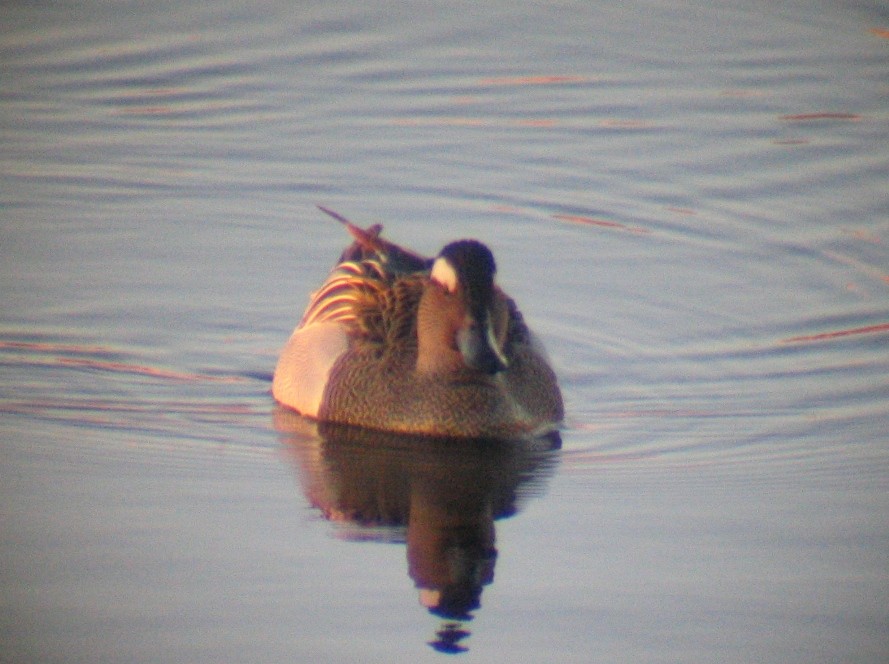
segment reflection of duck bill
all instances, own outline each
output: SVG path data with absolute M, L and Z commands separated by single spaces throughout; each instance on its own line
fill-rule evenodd
M 436 639 L 428 644 L 437 651 L 448 654 L 456 654 L 465 652 L 469 649 L 459 643 L 471 634 L 463 628 L 461 622 L 445 622 L 440 630 L 436 632 Z

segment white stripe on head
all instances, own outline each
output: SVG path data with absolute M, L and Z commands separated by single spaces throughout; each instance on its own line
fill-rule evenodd
M 497 339 L 492 320 L 491 322 L 490 315 L 487 322 L 486 337 L 489 345 L 491 349 L 505 367 L 509 368 L 509 361 L 503 352 Z
M 458 285 L 458 276 L 454 268 L 448 260 L 444 257 L 440 257 L 435 260 L 431 271 L 430 278 L 452 293 L 456 292 Z

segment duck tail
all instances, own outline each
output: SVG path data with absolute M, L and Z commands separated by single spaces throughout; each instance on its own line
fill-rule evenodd
M 317 205 L 319 210 L 343 224 L 351 235 L 354 241 L 343 253 L 339 262 L 350 261 L 360 261 L 374 258 L 387 265 L 389 269 L 397 273 L 427 270 L 431 265 L 431 260 L 416 254 L 380 237 L 383 226 L 379 224 L 375 224 L 364 229 L 354 224 L 340 214 L 321 205 Z

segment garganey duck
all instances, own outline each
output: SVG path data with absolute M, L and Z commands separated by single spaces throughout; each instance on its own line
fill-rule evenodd
M 274 399 L 310 418 L 394 432 L 453 437 L 499 438 L 539 434 L 556 428 L 563 417 L 563 404 L 556 377 L 538 340 L 527 327 L 515 303 L 494 283 L 495 263 L 490 249 L 476 240 L 460 240 L 449 244 L 432 260 L 382 239 L 379 224 L 363 230 L 331 210 L 319 208 L 344 224 L 354 239 L 321 287 L 313 294 L 302 319 L 281 353 L 274 375 L 272 390 Z

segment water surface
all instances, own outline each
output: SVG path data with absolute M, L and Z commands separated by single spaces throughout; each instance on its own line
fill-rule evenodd
M 567 1 L 516 8 L 508 3 L 229 4 L 56 4 L 5 7 L 0 29 L 0 534 L 0 659 L 11 662 L 432 661 L 458 652 L 464 661 L 884 662 L 889 652 L 889 273 L 888 16 L 878 3 L 591 3 Z M 457 236 L 483 239 L 497 256 L 500 281 L 544 341 L 560 378 L 569 413 L 560 440 L 462 448 L 317 430 L 275 406 L 268 392 L 276 354 L 347 239 L 314 205 L 327 205 L 362 224 L 383 222 L 389 237 L 430 255 Z

